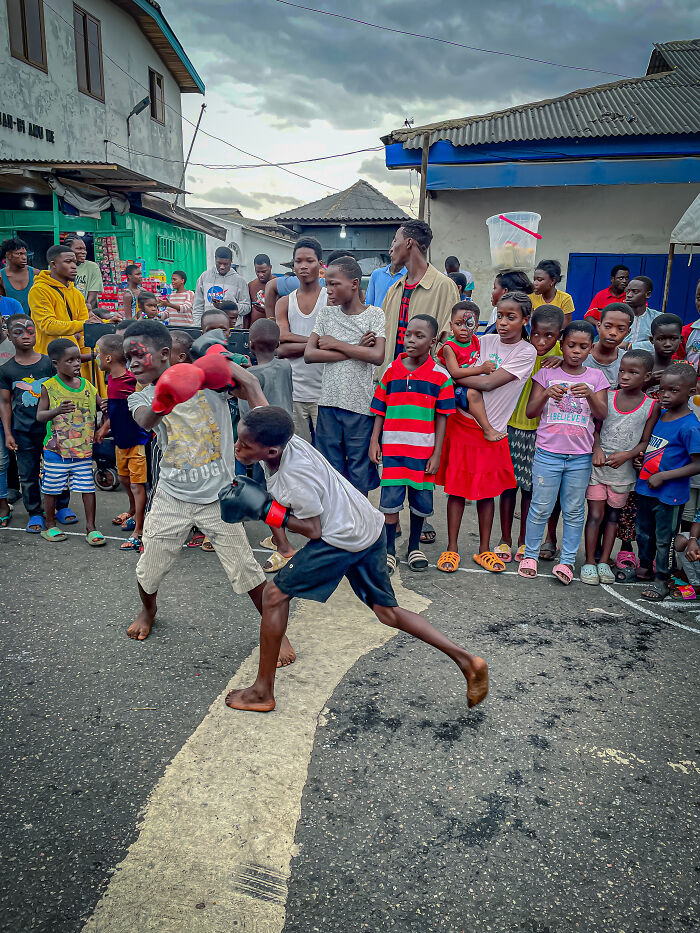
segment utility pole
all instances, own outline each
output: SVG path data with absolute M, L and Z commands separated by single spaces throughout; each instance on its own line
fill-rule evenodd
M 202 103 L 199 116 L 197 122 L 186 159 L 184 164 L 179 186 L 181 190 L 185 181 L 186 172 L 197 135 L 204 112 L 206 108 L 206 103 Z M 180 193 L 177 193 L 173 206 L 177 206 L 180 195 Z

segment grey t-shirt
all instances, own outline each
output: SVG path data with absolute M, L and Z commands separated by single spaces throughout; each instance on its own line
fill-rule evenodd
M 275 358 L 267 363 L 256 365 L 249 368 L 249 372 L 255 375 L 260 384 L 266 399 L 271 406 L 277 406 L 292 414 L 293 408 L 293 397 L 292 368 L 288 360 Z M 248 413 L 250 407 L 247 401 L 239 398 L 238 404 L 241 417 Z
M 618 354 L 617 359 L 608 364 L 602 364 L 596 361 L 591 352 L 585 361 L 584 365 L 588 367 L 598 369 L 603 373 L 609 384 L 613 388 L 617 387 L 618 383 L 620 363 L 621 359 L 625 352 L 624 350 L 618 348 Z
M 220 489 L 234 477 L 233 429 L 226 395 L 202 389 L 186 402 L 176 405 L 172 412 L 161 419 L 154 429 L 162 455 L 157 486 L 180 500 L 204 504 L 216 501 Z M 154 385 L 150 385 L 128 397 L 128 406 L 132 413 L 142 406 L 151 407 L 155 391 Z
M 319 405 L 339 408 L 368 416 L 374 391 L 373 378 L 374 364 L 354 359 L 346 359 L 324 364 Z M 340 306 L 327 306 L 319 311 L 313 330 L 318 336 L 329 336 L 352 345 L 359 345 L 361 337 L 370 330 L 378 337 L 385 337 L 385 315 L 381 308 L 369 305 L 360 315 L 346 315 Z

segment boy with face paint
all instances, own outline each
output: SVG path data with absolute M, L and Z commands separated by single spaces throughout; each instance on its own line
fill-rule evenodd
M 233 589 L 238 595 L 247 592 L 257 609 L 261 611 L 265 577 L 253 554 L 241 524 L 226 524 L 222 521 L 218 497 L 219 491 L 234 478 L 233 432 L 226 394 L 207 388 L 197 390 L 180 403 L 171 406 L 159 404 L 163 385 L 175 382 L 172 374 L 192 371 L 199 362 L 170 368 L 171 336 L 166 326 L 156 321 L 143 320 L 135 323 L 125 331 L 124 353 L 129 369 L 144 389 L 129 396 L 128 404 L 135 421 L 147 431 L 154 431 L 162 453 L 157 486 L 144 524 L 143 549 L 136 570 L 142 610 L 127 630 L 129 637 L 141 641 L 148 637 L 156 616 L 158 589 L 176 561 L 192 527 L 197 526 L 210 538 Z M 239 384 L 249 386 L 254 399 L 263 395 L 258 380 L 231 361 L 231 374 Z M 296 656 L 286 639 L 280 649 L 279 666 L 292 663 Z

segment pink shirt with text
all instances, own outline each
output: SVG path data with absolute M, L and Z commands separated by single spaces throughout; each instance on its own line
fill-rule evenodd
M 588 399 L 584 397 L 576 397 L 568 390 L 560 401 L 550 398 L 546 400 L 537 432 L 536 447 L 554 453 L 570 455 L 592 454 L 595 426 Z M 594 392 L 609 388 L 609 383 L 601 371 L 587 366 L 583 374 L 574 376 L 564 372 L 561 368 L 549 369 L 542 369 L 531 378 L 546 389 L 555 384 L 569 386 L 585 382 Z

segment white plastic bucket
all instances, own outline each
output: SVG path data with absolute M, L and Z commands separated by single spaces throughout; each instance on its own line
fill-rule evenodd
M 524 211 L 492 215 L 486 222 L 489 232 L 492 263 L 495 271 L 500 271 L 511 268 L 532 272 L 535 266 L 535 257 L 537 242 L 541 237 L 538 233 L 538 226 L 542 216 L 537 213 Z

